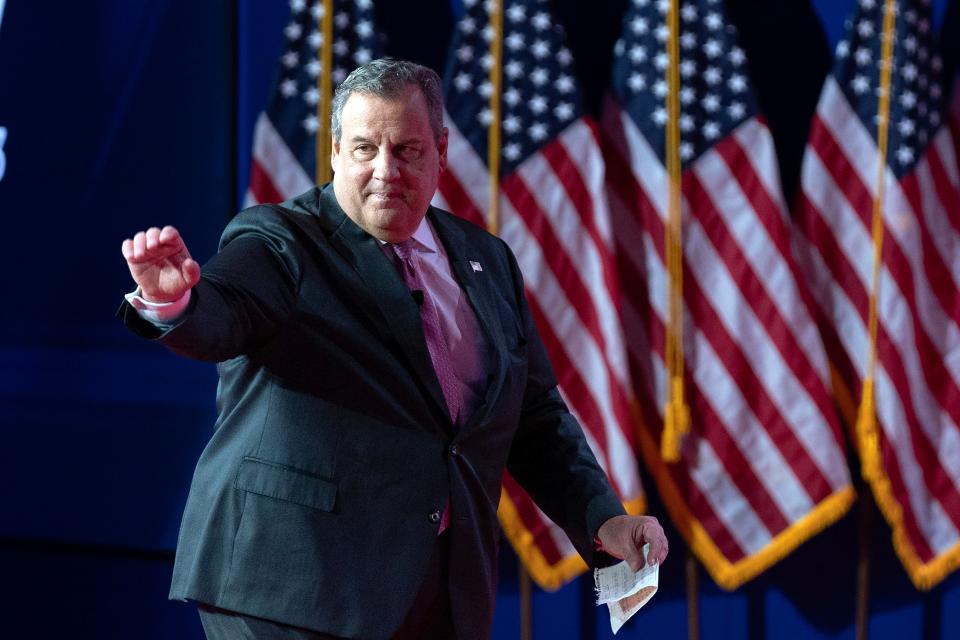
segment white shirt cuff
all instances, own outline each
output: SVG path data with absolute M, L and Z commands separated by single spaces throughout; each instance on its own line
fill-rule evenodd
M 166 325 L 173 324 L 185 310 L 190 300 L 191 290 L 187 290 L 185 294 L 176 301 L 161 303 L 146 300 L 141 295 L 141 290 L 139 285 L 135 290 L 124 295 L 126 300 L 138 313 L 144 319 L 152 323 Z

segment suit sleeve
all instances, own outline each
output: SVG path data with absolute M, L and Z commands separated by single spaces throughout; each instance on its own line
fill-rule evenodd
M 581 426 L 568 409 L 560 394 L 546 351 L 529 310 L 518 265 L 510 252 L 513 284 L 527 342 L 528 360 L 528 373 L 520 424 L 513 441 L 508 461 L 508 470 L 547 515 L 564 530 L 587 564 L 593 566 L 596 560 L 593 539 L 601 524 L 611 517 L 625 513 L 622 505 L 588 445 Z
M 293 227 L 284 214 L 270 207 L 262 206 L 241 212 L 227 226 L 222 236 L 218 254 L 203 266 L 201 279 L 192 290 L 190 304 L 179 320 L 169 328 L 162 330 L 143 319 L 126 301 L 116 313 L 132 331 L 144 337 L 158 341 L 177 353 L 193 358 L 218 362 L 252 351 L 268 340 L 295 310 L 300 285 L 301 263 L 298 246 L 293 237 Z

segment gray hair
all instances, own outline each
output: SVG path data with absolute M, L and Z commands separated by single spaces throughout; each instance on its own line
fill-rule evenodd
M 443 99 L 440 79 L 436 72 L 427 67 L 408 61 L 387 57 L 374 60 L 355 69 L 337 88 L 333 97 L 331 113 L 331 130 L 334 141 L 339 142 L 342 134 L 342 111 L 350 95 L 354 93 L 368 94 L 386 99 L 398 98 L 409 87 L 418 87 L 425 100 L 435 141 L 439 142 L 443 129 Z

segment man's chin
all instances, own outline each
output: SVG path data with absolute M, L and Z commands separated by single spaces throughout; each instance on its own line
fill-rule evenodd
M 392 243 L 400 242 L 409 238 L 417 229 L 424 215 L 414 216 L 407 208 L 399 209 L 377 209 L 367 218 L 375 222 L 376 229 L 374 235 L 381 240 Z

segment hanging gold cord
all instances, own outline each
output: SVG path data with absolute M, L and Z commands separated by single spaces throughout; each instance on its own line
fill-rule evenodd
M 489 108 L 491 118 L 488 128 L 488 154 L 487 161 L 489 172 L 489 192 L 488 231 L 498 236 L 500 224 L 499 187 L 501 143 L 500 135 L 502 70 L 502 41 L 503 37 L 502 16 L 502 0 L 493 0 L 489 5 L 489 23 L 493 32 L 490 44 L 491 67 L 489 73 L 489 82 L 491 89 Z
M 668 462 L 679 461 L 681 439 L 689 430 L 690 414 L 684 398 L 683 317 L 682 219 L 681 182 L 682 176 L 679 152 L 680 139 L 679 126 L 679 0 L 672 0 L 667 17 L 669 32 L 667 43 L 668 63 L 666 72 L 668 89 L 667 96 L 667 117 L 665 153 L 669 186 L 667 219 L 665 238 L 665 255 L 668 272 L 668 315 L 665 339 L 665 359 L 668 379 L 667 398 L 664 409 L 664 426 L 661 438 L 661 457 Z
M 858 412 L 856 430 L 860 444 L 861 468 L 863 477 L 868 480 L 878 479 L 881 465 L 875 406 L 875 376 L 877 353 L 878 300 L 880 292 L 880 277 L 882 262 L 882 248 L 884 232 L 883 217 L 888 140 L 892 62 L 896 4 L 895 0 L 885 0 L 883 26 L 877 130 L 878 149 L 876 183 L 876 189 L 873 202 L 872 223 L 873 257 L 871 291 L 869 299 L 868 326 L 868 351 L 860 406 Z
M 329 182 L 332 178 L 331 155 L 331 132 L 330 127 L 332 95 L 332 84 L 331 80 L 332 66 L 332 48 L 333 0 L 323 0 L 323 15 L 321 21 L 322 44 L 318 51 L 321 70 L 318 76 L 318 85 L 319 97 L 316 114 L 318 122 L 315 145 L 316 152 L 315 165 L 315 177 L 317 185 Z

